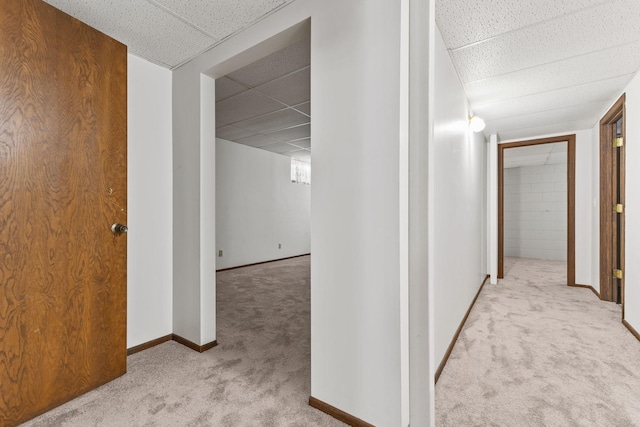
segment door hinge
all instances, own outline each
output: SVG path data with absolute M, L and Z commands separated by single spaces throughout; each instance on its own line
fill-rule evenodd
M 623 137 L 616 137 L 613 142 L 613 146 L 614 148 L 621 147 L 625 144 L 624 143 Z
M 624 212 L 624 205 L 619 203 L 615 205 L 614 206 L 614 212 L 620 214 Z
M 613 278 L 616 279 L 622 279 L 623 277 L 623 271 L 619 269 L 613 269 Z

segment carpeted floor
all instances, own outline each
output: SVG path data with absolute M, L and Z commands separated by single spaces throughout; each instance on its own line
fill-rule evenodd
M 217 273 L 217 325 L 219 346 L 200 354 L 174 342 L 168 342 L 128 357 L 128 374 L 108 384 L 24 424 L 29 427 L 60 426 L 266 426 L 319 426 L 328 427 L 345 425 L 307 405 L 310 392 L 310 321 L 309 256 Z
M 495 286 L 486 285 L 474 307 L 436 387 L 436 423 L 438 427 L 459 426 L 640 426 L 640 342 L 621 325 L 621 306 L 601 301 L 588 289 L 566 287 L 565 263 L 511 258 L 505 261 L 505 279 Z

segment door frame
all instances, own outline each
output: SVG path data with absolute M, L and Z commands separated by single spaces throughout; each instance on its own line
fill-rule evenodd
M 626 137 L 626 110 L 625 105 L 626 93 L 621 96 L 607 112 L 600 121 L 600 140 L 599 144 L 600 162 L 600 248 L 599 256 L 600 262 L 599 286 L 601 300 L 614 301 L 613 284 L 611 278 L 615 248 L 608 244 L 614 240 L 613 232 L 607 221 L 602 220 L 611 214 L 611 200 L 613 200 L 613 189 L 612 176 L 616 160 L 612 146 L 613 135 L 612 126 L 621 118 L 623 119 L 621 133 L 624 142 Z M 616 202 L 625 204 L 625 146 L 623 145 L 620 149 L 620 199 Z M 625 212 L 620 214 L 621 227 L 620 238 L 620 256 L 619 265 L 624 273 L 625 261 Z M 622 319 L 624 319 L 625 280 L 623 275 L 621 282 Z
M 498 279 L 504 279 L 504 149 L 561 142 L 567 142 L 567 225 L 567 286 L 576 286 L 575 279 L 575 148 L 576 134 L 560 136 L 500 144 L 498 144 Z

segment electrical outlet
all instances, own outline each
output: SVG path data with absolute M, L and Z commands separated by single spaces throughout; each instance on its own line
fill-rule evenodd
M 218 252 L 218 256 L 221 257 L 223 257 L 223 250 L 219 250 Z
M 282 247 L 282 243 L 278 243 L 278 249 L 281 249 Z

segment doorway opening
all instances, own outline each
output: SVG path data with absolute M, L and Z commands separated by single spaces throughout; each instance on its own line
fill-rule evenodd
M 625 191 L 625 96 L 624 93 L 600 121 L 600 295 L 602 300 L 614 302 L 622 305 L 622 315 L 624 320 L 624 281 Z
M 257 53 L 254 61 L 215 75 L 215 171 L 216 303 L 217 354 L 220 358 L 239 361 L 224 374 L 238 385 L 251 384 L 243 392 L 256 408 L 264 404 L 264 396 L 269 395 L 281 409 L 291 405 L 307 407 L 307 397 L 311 395 L 311 352 L 310 224 L 311 112 L 310 103 L 310 28 L 308 24 L 279 45 Z
M 504 278 L 505 270 L 505 169 L 532 167 L 525 181 L 532 181 L 510 186 L 507 198 L 509 214 L 514 213 L 520 215 L 509 219 L 509 230 L 517 229 L 514 223 L 519 222 L 527 225 L 528 242 L 522 244 L 512 233 L 508 254 L 535 258 L 544 256 L 562 260 L 559 252 L 565 252 L 567 286 L 576 286 L 575 279 L 575 134 L 548 138 L 502 144 L 498 145 L 498 278 Z M 567 245 L 562 245 L 552 239 L 538 245 L 531 237 L 542 236 L 546 234 L 553 237 L 563 233 Z M 526 198 L 512 201 L 508 198 L 514 194 Z M 512 156 L 513 150 L 521 150 L 522 156 Z M 526 206 L 527 212 L 521 213 L 520 206 Z M 524 170 L 520 171 L 507 174 L 516 176 Z M 522 188 L 526 191 L 526 195 L 521 192 Z

